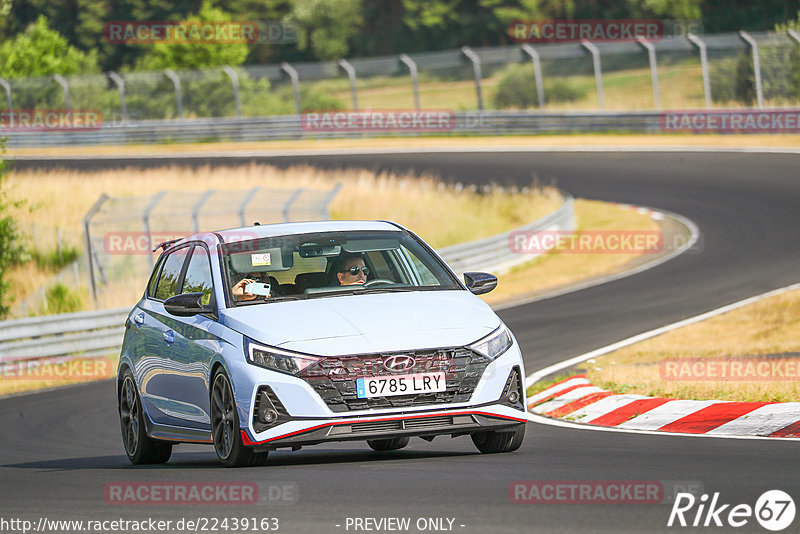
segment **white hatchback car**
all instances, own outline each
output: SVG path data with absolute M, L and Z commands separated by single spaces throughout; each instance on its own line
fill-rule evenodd
M 509 452 L 518 449 L 524 437 L 526 419 L 523 358 L 513 335 L 488 305 L 474 295 L 492 291 L 498 279 L 486 273 L 465 273 L 463 284 L 441 258 L 412 232 L 394 223 L 378 221 L 329 221 L 266 225 L 194 235 L 165 245 L 143 296 L 128 317 L 118 373 L 118 401 L 123 440 L 129 459 L 135 463 L 167 462 L 174 443 L 212 443 L 222 463 L 229 466 L 262 464 L 270 449 L 295 448 L 331 441 L 365 440 L 372 449 L 384 451 L 402 448 L 415 436 L 430 441 L 440 435 L 469 436 L 482 453 Z

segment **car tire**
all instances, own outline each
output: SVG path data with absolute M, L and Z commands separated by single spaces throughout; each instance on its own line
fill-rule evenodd
M 122 376 L 121 386 L 119 390 L 118 405 L 123 443 L 127 457 L 133 465 L 162 464 L 168 461 L 172 452 L 172 444 L 155 441 L 147 435 L 144 421 L 145 417 L 142 402 L 131 371 L 127 368 Z
M 410 438 L 408 437 L 396 437 L 398 438 L 393 438 L 370 440 L 366 440 L 369 447 L 376 451 L 383 451 L 398 450 L 403 448 L 408 445 Z
M 526 425 L 522 424 L 512 431 L 489 431 L 479 432 L 471 434 L 472 441 L 480 452 L 486 454 L 512 452 L 518 449 L 524 440 Z
M 257 453 L 244 445 L 242 440 L 238 412 L 230 381 L 221 367 L 214 374 L 210 393 L 212 438 L 217 455 L 223 465 L 227 467 L 248 467 L 264 465 L 268 456 L 267 452 Z

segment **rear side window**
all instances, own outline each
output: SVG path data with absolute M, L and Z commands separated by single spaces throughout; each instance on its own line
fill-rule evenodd
M 177 294 L 177 285 L 188 250 L 187 248 L 183 248 L 169 254 L 163 263 L 163 267 L 160 272 L 154 297 L 159 300 L 165 300 Z
M 209 259 L 207 251 L 201 246 L 196 246 L 193 250 L 185 275 L 181 293 L 192 293 L 203 292 L 202 304 L 206 305 L 210 304 L 213 291 L 213 283 Z

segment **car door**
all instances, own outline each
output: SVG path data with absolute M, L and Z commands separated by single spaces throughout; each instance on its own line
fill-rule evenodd
M 153 286 L 148 292 L 148 296 L 140 305 L 141 311 L 137 309 L 133 322 L 140 323 L 138 330 L 142 335 L 147 347 L 147 357 L 139 362 L 137 372 L 141 376 L 142 394 L 150 416 L 155 423 L 175 425 L 178 421 L 174 415 L 179 409 L 174 399 L 169 374 L 165 367 L 167 350 L 174 342 L 175 318 L 165 311 L 164 301 L 178 292 L 191 247 L 182 247 L 166 254 L 161 261 L 161 267 Z
M 177 317 L 166 314 L 163 320 L 165 328 L 165 343 L 162 354 L 163 385 L 169 390 L 171 423 L 188 428 L 205 429 L 210 428 L 209 374 L 214 355 L 222 351 L 220 339 L 214 332 L 219 333 L 221 327 L 215 318 L 215 314 L 201 314 L 189 317 Z M 198 244 L 190 252 L 180 280 L 178 294 L 203 292 L 203 304 L 215 306 L 213 281 L 209 253 L 204 244 Z
M 161 355 L 163 344 L 163 324 L 157 317 L 157 309 L 154 311 L 154 299 L 160 276 L 163 271 L 166 256 L 161 258 L 154 269 L 144 297 L 132 311 L 126 323 L 126 330 L 124 347 L 133 364 L 133 371 L 141 390 L 141 396 L 147 412 L 152 418 L 158 422 L 160 412 L 158 408 L 159 402 L 159 397 L 156 393 L 159 387 L 159 378 L 161 374 Z M 179 274 L 182 265 L 178 265 L 175 275 Z M 174 270 L 174 265 L 169 268 Z

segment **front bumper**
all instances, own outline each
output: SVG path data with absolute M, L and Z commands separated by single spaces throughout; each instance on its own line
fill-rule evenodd
M 523 412 L 504 405 L 493 405 L 469 410 L 460 409 L 438 410 L 422 413 L 393 414 L 386 416 L 367 416 L 344 419 L 291 421 L 280 425 L 281 434 L 265 439 L 253 439 L 248 430 L 241 430 L 243 443 L 259 450 L 271 450 L 287 447 L 297 448 L 304 445 L 312 445 L 326 442 L 392 438 L 407 436 L 431 437 L 439 435 L 457 436 L 485 430 L 509 430 L 527 421 Z
M 520 351 L 516 341 L 509 350 L 483 368 L 474 390 L 463 402 L 414 406 L 398 406 L 340 412 L 334 412 L 310 384 L 299 378 L 258 368 L 243 362 L 242 373 L 235 375 L 234 386 L 242 424 L 241 433 L 244 444 L 266 450 L 282 447 L 294 447 L 330 441 L 377 439 L 402 436 L 462 435 L 485 430 L 500 430 L 513 427 L 526 421 L 524 389 L 521 385 L 525 375 Z M 253 423 L 259 404 L 259 391 L 268 385 L 280 419 L 267 427 Z M 513 407 L 504 399 L 509 377 L 514 369 L 518 374 L 520 399 L 517 407 Z M 453 417 L 449 421 L 440 417 Z

